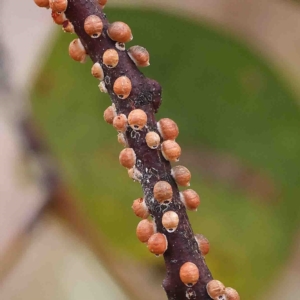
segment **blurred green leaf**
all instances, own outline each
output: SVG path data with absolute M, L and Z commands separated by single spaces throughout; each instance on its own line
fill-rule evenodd
M 178 123 L 180 130 L 179 142 L 183 149 L 183 159 L 186 148 L 198 150 L 203 144 L 215 150 L 232 154 L 243 162 L 267 173 L 281 194 L 273 201 L 267 203 L 218 182 L 209 184 L 203 179 L 205 174 L 195 166 L 190 166 L 193 174 L 192 188 L 200 192 L 202 203 L 197 213 L 190 214 L 194 230 L 207 236 L 211 243 L 211 252 L 207 257 L 208 264 L 214 275 L 225 283 L 238 289 L 243 299 L 255 299 L 287 258 L 290 244 L 299 219 L 299 200 L 300 137 L 299 133 L 300 123 L 299 105 L 274 72 L 259 58 L 239 42 L 201 25 L 172 16 L 156 12 L 122 9 L 107 9 L 110 21 L 121 19 L 131 25 L 134 35 L 134 42 L 147 48 L 151 56 L 151 66 L 143 71 L 146 75 L 159 81 L 163 87 L 163 104 L 157 117 L 170 117 Z M 61 34 L 52 54 L 37 83 L 32 98 L 35 116 L 46 135 L 52 150 L 61 164 L 65 177 L 76 193 L 82 207 L 99 229 L 106 234 L 115 248 L 127 253 L 136 259 L 153 260 L 145 246 L 140 244 L 134 235 L 138 220 L 131 211 L 132 200 L 142 195 L 140 185 L 131 183 L 126 172 L 119 164 L 117 156 L 122 147 L 117 143 L 115 130 L 103 121 L 103 111 L 110 103 L 109 97 L 99 92 L 98 81 L 90 75 L 91 61 L 84 65 L 73 62 L 68 56 L 68 44 L 75 37 Z

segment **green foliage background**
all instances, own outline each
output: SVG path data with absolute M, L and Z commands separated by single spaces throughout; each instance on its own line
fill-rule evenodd
M 291 241 L 299 219 L 299 207 L 300 189 L 298 184 L 300 163 L 300 115 L 297 101 L 270 68 L 240 42 L 200 24 L 157 12 L 123 9 L 107 9 L 110 21 L 121 20 L 130 24 L 134 34 L 134 43 L 146 47 L 151 55 L 151 67 L 142 70 L 146 75 L 159 81 L 163 87 L 163 104 L 156 118 L 170 117 L 178 123 L 180 130 L 178 141 L 183 149 L 183 161 L 186 148 L 196 151 L 204 145 L 216 151 L 230 153 L 247 164 L 268 174 L 280 192 L 278 197 L 269 202 L 254 198 L 240 190 L 235 190 L 225 184 L 205 181 L 203 171 L 193 165 L 187 165 L 193 173 L 192 186 L 201 195 L 202 203 L 197 212 L 190 214 L 194 231 L 205 234 L 211 242 L 211 252 L 207 257 L 208 264 L 215 277 L 238 289 L 243 299 L 256 299 L 261 293 L 288 257 Z M 99 92 L 98 81 L 90 75 L 91 62 L 81 65 L 69 59 L 67 49 L 74 36 L 61 34 L 32 94 L 32 100 L 36 119 L 43 130 L 51 148 L 61 164 L 63 173 L 77 196 L 83 209 L 103 233 L 107 236 L 113 247 L 137 260 L 149 261 L 154 265 L 163 261 L 154 259 L 135 237 L 135 230 L 138 220 L 131 211 L 132 200 L 142 195 L 140 186 L 130 181 L 125 170 L 119 165 L 118 156 L 121 147 L 117 142 L 115 130 L 103 121 L 103 112 L 110 102 L 109 97 Z

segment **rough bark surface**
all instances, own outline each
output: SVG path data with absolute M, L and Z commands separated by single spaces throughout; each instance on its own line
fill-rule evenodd
M 143 176 L 141 182 L 146 203 L 157 227 L 157 231 L 166 235 L 168 242 L 168 248 L 164 255 L 166 267 L 166 276 L 163 282 L 163 286 L 169 299 L 175 300 L 188 299 L 197 299 L 206 300 L 210 299 L 206 291 L 206 283 L 213 279 L 200 252 L 187 216 L 185 207 L 180 200 L 178 187 L 171 174 L 171 165 L 162 155 L 160 149 L 150 149 L 147 145 L 145 139 L 146 133 L 150 130 L 158 133 L 156 120 L 154 115 L 161 103 L 161 87 L 157 82 L 144 76 L 138 69 L 125 51 L 117 50 L 114 42 L 106 34 L 109 23 L 96 0 L 69 0 L 65 14 L 74 27 L 77 34 L 93 62 L 98 62 L 102 65 L 105 76 L 104 82 L 112 101 L 115 105 L 118 113 L 128 115 L 132 109 L 140 108 L 145 111 L 148 117 L 147 126 L 140 131 L 134 131 L 129 126 L 125 134 L 128 146 L 134 149 L 137 158 L 135 167 L 140 171 Z M 179 275 L 180 266 L 186 262 L 192 262 L 198 266 L 200 274 L 200 280 L 192 287 L 187 287 L 181 281 Z M 169 182 L 173 189 L 173 199 L 169 205 L 160 204 L 153 198 L 153 188 L 156 182 L 161 180 Z M 113 84 L 117 78 L 125 74 L 132 81 L 132 91 L 129 97 L 124 100 L 118 98 L 113 91 Z M 101 36 L 95 39 L 91 38 L 84 30 L 84 21 L 90 15 L 96 15 L 100 17 L 104 26 Z M 163 213 L 169 210 L 177 212 L 180 221 L 177 230 L 172 233 L 167 232 L 161 222 Z M 110 48 L 116 49 L 119 55 L 119 64 L 114 68 L 107 68 L 102 62 L 103 53 Z

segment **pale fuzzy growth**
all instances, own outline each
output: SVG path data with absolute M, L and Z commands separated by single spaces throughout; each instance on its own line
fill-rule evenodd
M 69 53 L 70 57 L 76 61 L 83 63 L 86 61 L 87 54 L 86 53 L 85 49 L 80 40 L 80 39 L 77 38 L 72 41 L 69 46 Z
M 150 65 L 149 60 L 149 54 L 147 50 L 143 47 L 139 46 L 132 46 L 127 51 L 129 56 L 138 67 L 146 67 Z
M 120 22 L 115 22 L 109 25 L 107 32 L 108 36 L 114 41 L 122 43 L 126 43 L 132 40 L 133 38 L 130 27 L 126 24 L 126 23 L 118 21 Z
M 199 196 L 195 191 L 191 189 L 187 189 L 187 190 L 181 192 L 180 194 L 180 198 L 182 202 L 188 210 L 196 211 L 200 203 L 200 198 Z
M 98 2 L 102 9 L 104 9 L 105 6 L 107 2 L 107 0 L 98 0 Z
M 191 287 L 196 284 L 199 279 L 199 270 L 197 266 L 193 263 L 191 262 L 187 262 L 183 264 L 180 269 L 180 278 L 181 280 L 186 286 Z
M 147 116 L 145 112 L 143 110 L 139 109 L 135 109 L 131 111 L 128 116 L 128 123 L 132 129 L 137 130 L 142 130 L 146 124 L 147 122 Z
M 230 287 L 226 287 L 225 292 L 225 294 L 226 300 L 240 300 L 240 297 L 237 291 L 234 289 Z
M 103 93 L 108 93 L 106 86 L 104 81 L 101 81 L 98 86 L 100 91 Z
M 179 130 L 177 124 L 172 120 L 168 118 L 162 118 L 157 124 L 158 130 L 164 140 L 175 140 L 179 134 Z
M 195 236 L 195 240 L 196 240 L 198 244 L 199 250 L 203 256 L 207 255 L 209 253 L 210 245 L 209 241 L 208 240 L 204 235 L 200 234 L 196 234 Z
M 152 221 L 150 221 L 146 219 L 145 219 L 141 221 L 140 221 L 138 225 L 136 230 L 136 234 L 139 240 L 143 243 L 144 243 L 148 242 L 150 237 L 155 233 L 155 229 Z
M 133 149 L 131 148 L 124 148 L 120 153 L 119 157 L 119 161 L 121 165 L 127 168 L 133 168 L 136 162 L 136 155 Z
M 126 47 L 125 49 L 125 44 L 123 43 L 116 42 L 115 46 L 118 50 L 123 51 L 125 51 Z
M 74 27 L 72 23 L 68 20 L 65 20 L 63 24 L 62 29 L 65 33 L 75 33 Z
M 50 8 L 53 10 L 51 11 L 58 12 L 63 12 L 67 9 L 68 1 L 66 0 L 50 0 L 49 2 Z
M 123 133 L 118 133 L 118 137 L 117 135 L 118 139 L 118 142 L 125 147 L 129 146 L 128 145 L 127 142 Z
M 111 68 L 112 68 L 116 67 L 119 61 L 119 57 L 118 52 L 114 49 L 109 49 L 105 51 L 103 55 L 103 63 L 106 67 Z
M 212 280 L 207 284 L 206 289 L 208 294 L 212 299 L 217 300 L 221 298 L 219 297 L 224 297 L 225 291 L 225 287 L 223 283 L 217 280 Z
M 102 68 L 100 64 L 101 63 L 96 62 L 92 67 L 91 70 L 91 74 L 96 78 L 100 80 L 103 80 L 104 78 L 104 73 Z
M 150 237 L 148 241 L 147 246 L 150 252 L 158 256 L 164 254 L 164 253 L 167 249 L 168 245 L 168 243 L 167 239 L 165 235 L 160 233 L 155 233 Z
M 115 80 L 113 87 L 114 92 L 120 99 L 124 99 L 128 98 L 131 92 L 132 88 L 131 80 L 127 77 L 125 76 L 121 76 Z
M 51 15 L 54 22 L 55 23 L 59 25 L 64 25 L 62 24 L 66 21 L 66 17 L 64 13 L 52 12 Z
M 40 7 L 49 8 L 49 0 L 35 0 L 33 1 L 37 4 L 36 5 Z
M 171 186 L 168 182 L 164 181 L 158 181 L 154 186 L 153 190 L 154 198 L 160 203 L 168 203 L 173 200 L 172 199 L 173 195 L 173 191 Z
M 113 124 L 113 121 L 117 114 L 116 115 L 116 111 L 114 107 L 113 106 L 109 106 L 104 112 L 104 119 L 107 123 L 112 124 Z
M 117 116 L 116 116 L 113 121 L 113 127 L 118 131 L 121 133 L 125 132 L 127 128 L 127 119 L 126 115 L 122 114 L 121 114 Z
M 135 181 L 141 182 L 141 181 L 143 177 L 142 173 L 134 166 L 134 167 L 128 170 L 128 176 Z
M 97 38 L 101 35 L 103 27 L 103 25 L 102 21 L 98 16 L 94 15 L 89 15 L 85 20 L 84 25 L 84 29 L 87 34 L 91 37 L 93 38 Z
M 178 143 L 172 140 L 166 140 L 161 144 L 161 148 L 162 154 L 166 160 L 174 162 L 178 162 L 181 154 L 181 149 Z
M 160 137 L 156 132 L 152 131 L 151 131 L 146 134 L 146 142 L 149 148 L 153 149 L 157 149 L 160 144 Z
M 169 211 L 165 212 L 162 218 L 162 223 L 165 229 L 170 233 L 174 232 L 176 230 L 179 223 L 179 218 L 177 213 L 173 211 Z
M 141 218 L 143 219 L 147 219 L 149 216 L 149 212 L 145 202 L 143 198 L 139 198 L 135 200 L 134 201 L 132 207 L 133 210 L 136 216 Z
M 191 174 L 189 170 L 185 167 L 180 165 L 173 167 L 171 171 L 171 174 L 177 183 L 178 185 L 185 186 L 190 186 Z

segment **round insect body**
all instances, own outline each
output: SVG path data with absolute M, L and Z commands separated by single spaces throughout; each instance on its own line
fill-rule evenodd
M 167 239 L 165 235 L 160 233 L 155 233 L 150 237 L 148 241 L 147 246 L 150 252 L 153 253 L 158 256 L 163 254 L 167 249 L 168 245 Z
M 196 284 L 199 279 L 199 270 L 197 266 L 193 263 L 191 262 L 187 262 L 183 264 L 180 269 L 180 278 L 181 280 L 186 286 L 191 287 Z
M 181 154 L 181 149 L 179 145 L 179 144 L 172 140 L 166 140 L 161 144 L 161 148 L 162 154 L 166 160 L 175 162 L 179 161 L 179 158 Z
M 131 92 L 132 88 L 131 80 L 127 77 L 125 76 L 121 76 L 115 80 L 113 87 L 114 92 L 120 99 L 124 99 L 128 98 Z
M 155 233 L 154 226 L 153 222 L 150 221 L 146 219 L 145 219 L 141 221 L 140 221 L 138 225 L 136 230 L 136 234 L 139 240 L 143 243 L 144 243 L 148 242 L 149 238 Z
M 63 12 L 67 9 L 68 1 L 66 0 L 50 0 L 49 2 L 50 8 L 51 8 L 53 12 Z
M 49 8 L 49 0 L 34 0 L 34 2 L 35 2 L 37 6 L 42 7 Z
M 104 112 L 104 119 L 107 123 L 112 124 L 113 124 L 113 121 L 116 116 L 116 111 L 114 107 L 113 106 L 109 106 Z
M 52 12 L 51 15 L 53 20 L 56 24 L 61 25 L 66 21 L 66 17 L 64 13 Z
M 200 198 L 198 194 L 193 190 L 192 189 L 188 189 L 186 190 L 181 192 L 180 194 L 180 198 L 182 202 L 188 210 L 192 210 L 196 211 L 200 203 Z
M 173 211 L 168 211 L 166 212 L 165 212 L 162 218 L 162 223 L 164 227 L 167 231 L 171 233 L 175 231 L 177 228 L 179 222 L 179 218 L 177 213 Z
M 126 115 L 122 114 L 121 114 L 117 116 L 116 116 L 113 121 L 113 127 L 121 133 L 125 132 L 127 128 L 127 119 Z
M 206 285 L 207 292 L 210 297 L 215 300 L 219 300 L 220 298 L 225 297 L 225 287 L 223 283 L 217 280 L 210 280 L 212 281 L 208 282 L 207 287 Z
M 104 9 L 105 6 L 107 2 L 107 0 L 98 0 L 98 2 L 102 9 Z
M 86 61 L 87 54 L 86 53 L 85 49 L 80 40 L 80 39 L 77 38 L 72 41 L 69 46 L 69 53 L 70 57 L 76 61 L 83 63 Z
M 147 207 L 143 198 L 139 198 L 135 200 L 134 201 L 132 207 L 133 210 L 136 216 L 140 217 L 140 218 L 144 219 L 148 218 L 149 214 L 148 208 Z
M 154 194 L 154 198 L 160 203 L 164 203 L 166 204 L 172 201 L 173 193 L 172 187 L 171 186 L 168 182 L 164 181 L 159 181 L 154 185 L 153 194 Z
M 175 140 L 177 137 L 179 133 L 179 130 L 177 124 L 172 120 L 168 118 L 163 118 L 157 123 L 158 129 L 159 132 L 164 140 Z
M 103 80 L 104 78 L 104 73 L 102 68 L 100 64 L 101 63 L 96 62 L 92 67 L 91 72 L 92 75 L 96 78 L 100 80 Z
M 152 131 L 150 132 L 148 132 L 146 136 L 146 142 L 149 148 L 153 149 L 157 149 L 160 144 L 160 137 L 156 132 Z
M 75 32 L 73 24 L 68 20 L 65 20 L 62 25 L 63 25 L 62 28 L 63 31 L 67 33 L 71 33 L 71 34 Z
M 119 159 L 121 165 L 127 168 L 131 168 L 135 165 L 136 161 L 136 155 L 133 149 L 131 148 L 125 148 L 120 152 Z
M 103 63 L 106 67 L 111 68 L 112 68 L 116 67 L 119 61 L 119 57 L 118 52 L 114 49 L 109 49 L 105 51 L 103 55 Z
M 133 46 L 128 49 L 128 54 L 129 56 L 138 67 L 146 67 L 150 65 L 149 60 L 149 54 L 147 50 L 143 47 L 139 46 Z
M 185 186 L 189 186 L 190 184 L 191 174 L 189 170 L 185 167 L 180 165 L 173 167 L 171 171 L 171 174 L 177 183 L 178 185 Z
M 240 297 L 237 291 L 234 289 L 230 287 L 226 287 L 225 290 L 225 294 L 226 300 L 240 300 Z
M 110 24 L 107 31 L 108 36 L 114 41 L 122 43 L 126 43 L 132 40 L 133 38 L 132 33 L 130 28 L 126 23 L 122 22 L 115 22 L 111 24 Z
M 197 234 L 196 233 L 195 238 L 198 244 L 199 250 L 203 256 L 207 255 L 209 253 L 210 245 L 209 241 L 208 240 L 204 235 L 201 234 Z
M 146 124 L 147 122 L 147 116 L 145 112 L 143 110 L 139 109 L 135 109 L 131 111 L 128 116 L 128 123 L 133 130 L 142 130 Z
M 103 24 L 101 19 L 96 15 L 89 15 L 85 20 L 84 25 L 84 29 L 87 34 L 91 37 L 93 38 L 97 38 L 101 35 L 103 27 Z

